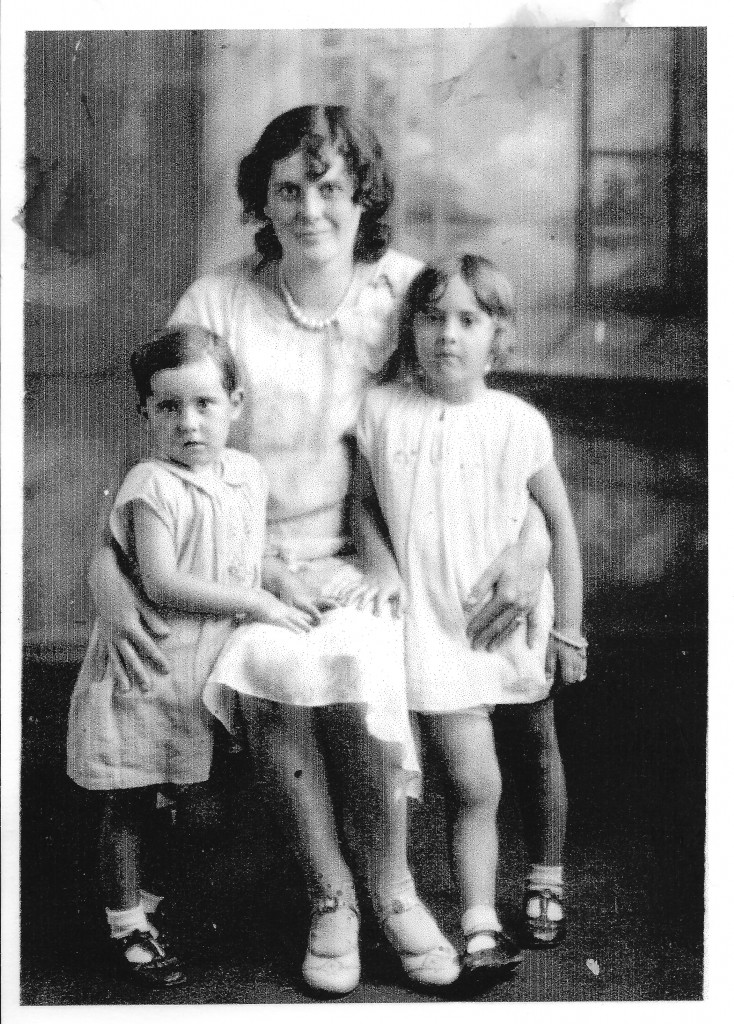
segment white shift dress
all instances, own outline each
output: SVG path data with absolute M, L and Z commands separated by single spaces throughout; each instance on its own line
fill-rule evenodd
M 405 630 L 408 700 L 411 710 L 429 713 L 451 712 L 486 705 L 534 702 L 547 696 L 550 687 L 544 671 L 545 646 L 552 621 L 552 585 L 546 574 L 539 611 L 544 626 L 540 643 L 529 650 L 523 626 L 498 651 L 473 651 L 466 636 L 466 603 L 477 579 L 503 549 L 517 540 L 529 506 L 528 480 L 552 459 L 552 436 L 545 418 L 535 409 L 515 396 L 489 389 L 478 398 L 465 404 L 447 403 L 398 383 L 368 391 L 361 412 L 356 439 L 368 463 L 408 595 Z
M 67 772 L 74 781 L 87 789 L 101 790 L 204 781 L 209 776 L 213 743 L 213 720 L 202 699 L 203 686 L 225 642 L 235 628 L 231 618 L 161 612 L 171 631 L 159 644 L 172 669 L 167 677 L 156 677 L 147 693 L 134 684 L 126 691 L 114 683 L 109 667 L 107 648 L 96 625 L 72 696 L 68 725 Z M 232 580 L 259 587 L 265 535 L 267 485 L 261 466 L 250 456 L 234 450 L 224 450 L 221 478 L 210 478 L 157 459 L 136 465 L 125 478 L 116 498 L 110 518 L 111 532 L 123 551 L 135 562 L 132 505 L 143 501 L 171 532 L 179 568 L 209 581 L 222 583 Z

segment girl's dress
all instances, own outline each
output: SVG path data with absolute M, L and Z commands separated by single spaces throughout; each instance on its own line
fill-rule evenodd
M 351 445 L 363 393 L 396 345 L 397 306 L 421 264 L 412 258 L 390 251 L 374 264 L 359 264 L 336 321 L 321 329 L 310 329 L 293 319 L 278 288 L 277 265 L 239 262 L 198 279 L 183 296 L 170 319 L 172 324 L 199 324 L 225 337 L 236 355 L 244 381 L 247 411 L 235 425 L 230 441 L 250 451 L 262 464 L 269 482 L 268 549 L 326 598 L 361 578 L 349 550 L 345 503 L 351 480 Z M 391 745 L 406 768 L 416 766 L 406 702 L 401 627 L 390 616 L 374 617 L 370 613 L 341 608 L 324 616 L 324 624 L 303 636 L 261 624 L 239 631 L 220 658 L 207 688 L 206 702 L 229 729 L 235 729 L 233 692 L 296 705 L 319 706 L 346 703 L 362 706 L 368 731 Z
M 172 668 L 168 677 L 156 676 L 147 693 L 134 683 L 126 692 L 115 685 L 108 665 L 107 648 L 96 625 L 73 693 L 68 727 L 67 772 L 74 781 L 87 789 L 100 790 L 203 781 L 209 776 L 213 742 L 212 719 L 202 700 L 203 685 L 224 643 L 235 628 L 230 618 L 162 611 L 171 633 L 159 643 Z M 167 462 L 155 460 L 137 464 L 124 479 L 109 519 L 113 537 L 135 564 L 132 510 L 134 502 L 144 502 L 164 524 L 173 538 L 179 569 L 208 581 L 224 583 L 230 580 L 259 587 L 264 544 L 267 483 L 261 468 L 253 457 L 227 448 L 223 453 L 221 477 L 196 474 Z
M 408 698 L 410 709 L 427 713 L 443 713 L 499 703 L 529 703 L 546 697 L 550 687 L 544 671 L 545 646 L 552 621 L 552 585 L 547 573 L 539 609 L 543 626 L 540 641 L 531 651 L 523 624 L 500 649 L 491 652 L 472 650 L 466 635 L 466 604 L 475 581 L 505 547 L 517 541 L 529 505 L 528 480 L 552 458 L 552 435 L 543 415 L 520 399 L 492 389 L 469 403 L 451 404 L 429 396 L 416 387 L 393 384 L 367 392 L 358 425 L 357 441 L 370 467 L 377 494 L 408 595 L 405 628 Z

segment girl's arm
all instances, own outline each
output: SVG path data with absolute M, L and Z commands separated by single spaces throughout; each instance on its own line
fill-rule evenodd
M 516 628 L 518 617 L 528 616 L 528 637 L 531 642 L 535 630 L 534 610 L 538 602 L 551 548 L 550 539 L 543 514 L 532 500 L 517 541 L 503 550 L 477 580 L 467 601 L 467 635 L 474 649 L 492 650 L 508 638 Z
M 585 676 L 585 640 L 581 632 L 583 611 L 582 571 L 580 547 L 573 517 L 565 487 L 556 463 L 552 461 L 529 480 L 530 492 L 544 514 L 552 540 L 551 571 L 554 588 L 555 620 L 550 648 L 552 668 L 557 654 L 560 664 L 563 683 L 569 684 Z
M 160 606 L 186 613 L 228 616 L 242 615 L 255 620 L 282 626 L 297 632 L 306 631 L 311 625 L 309 617 L 300 609 L 289 607 L 262 588 L 246 587 L 235 582 L 223 584 L 206 580 L 178 569 L 173 542 L 170 533 L 162 522 L 144 502 L 136 501 L 131 504 L 137 563 L 143 590 L 151 601 Z

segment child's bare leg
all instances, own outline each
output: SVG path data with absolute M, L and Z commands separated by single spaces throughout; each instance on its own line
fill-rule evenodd
M 429 737 L 443 761 L 450 784 L 448 808 L 454 872 L 460 891 L 462 907 L 462 927 L 466 943 L 464 966 L 468 977 L 478 977 L 514 967 L 522 959 L 520 951 L 504 933 L 496 912 L 495 899 L 498 852 L 497 814 L 501 791 L 501 777 L 496 755 L 490 710 L 481 708 L 453 714 L 425 716 Z
M 495 752 L 492 724 L 489 714 L 463 713 L 425 716 L 429 736 L 439 753 L 448 775 L 452 793 L 451 826 L 453 866 L 464 910 L 477 905 L 494 907 L 498 853 L 497 812 L 501 791 L 501 778 Z
M 250 744 L 259 767 L 275 788 L 274 796 L 279 799 L 281 819 L 287 833 L 295 837 L 310 889 L 314 909 L 307 953 L 303 966 L 304 979 L 315 989 L 336 993 L 349 992 L 359 981 L 358 920 L 353 879 L 342 855 L 327 778 L 326 766 L 316 731 L 316 719 L 313 709 L 256 700 L 246 702 L 245 707 Z
M 450 783 L 451 795 L 447 812 L 450 816 L 454 873 L 460 890 L 462 906 L 462 927 L 466 943 L 464 966 L 468 977 L 480 978 L 486 971 L 491 975 L 512 968 L 522 960 L 521 952 L 503 931 L 496 912 L 495 897 L 498 854 L 497 813 L 501 791 L 501 778 L 495 750 L 493 729 L 489 709 L 481 708 L 453 714 L 426 716 L 429 735 L 445 766 Z

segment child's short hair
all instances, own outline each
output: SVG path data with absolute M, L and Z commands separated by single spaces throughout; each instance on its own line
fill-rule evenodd
M 266 218 L 267 193 L 274 163 L 287 158 L 301 148 L 308 158 L 308 173 L 316 181 L 327 171 L 328 165 L 323 158 L 325 149 L 332 148 L 343 157 L 347 170 L 354 183 L 353 201 L 360 204 L 363 210 L 355 243 L 354 258 L 373 263 L 383 255 L 390 241 L 390 227 L 382 221 L 392 202 L 393 187 L 382 148 L 374 132 L 347 107 L 340 105 L 309 105 L 288 110 L 268 124 L 255 146 L 240 162 L 236 189 L 242 203 L 244 219 L 266 222 L 255 235 L 255 245 L 265 261 L 281 258 L 282 250 L 273 226 Z
M 457 256 L 446 256 L 427 266 L 418 274 L 407 290 L 400 312 L 397 348 L 386 364 L 380 376 L 380 382 L 385 383 L 406 375 L 411 375 L 419 370 L 414 331 L 415 316 L 427 311 L 431 303 L 440 298 L 452 277 L 459 275 L 471 290 L 479 307 L 486 313 L 501 318 L 503 330 L 496 334 L 493 349 L 493 369 L 504 366 L 515 344 L 514 321 L 516 313 L 514 291 L 507 277 L 489 260 L 477 254 L 464 254 Z
M 239 373 L 234 356 L 228 344 L 216 334 L 198 325 L 175 325 L 145 343 L 132 354 L 130 363 L 141 410 L 152 393 L 151 382 L 154 374 L 160 370 L 176 368 L 197 361 L 206 356 L 210 357 L 220 370 L 222 385 L 230 396 L 239 385 Z

